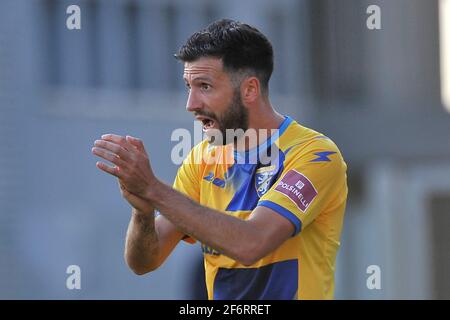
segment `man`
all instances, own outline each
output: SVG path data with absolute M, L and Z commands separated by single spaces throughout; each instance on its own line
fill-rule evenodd
M 156 178 L 151 168 L 143 143 L 137 138 L 106 134 L 94 144 L 93 153 L 115 164 L 111 166 L 97 161 L 98 168 L 118 178 L 122 194 L 133 208 L 126 239 L 125 260 L 135 273 L 144 274 L 158 268 L 181 240 L 202 242 L 209 299 L 333 299 L 335 259 L 338 248 L 347 195 L 346 165 L 336 145 L 326 136 L 300 125 L 289 117 L 276 113 L 269 100 L 268 85 L 273 68 L 273 55 L 271 43 L 255 27 L 225 19 L 213 23 L 204 30 L 192 35 L 176 56 L 184 65 L 184 77 L 189 93 L 186 109 L 202 122 L 205 133 L 209 137 L 194 147 L 179 169 L 172 189 Z M 246 133 L 270 130 L 274 134 L 251 139 Z M 240 133 L 227 140 L 227 129 L 233 129 Z M 269 154 L 270 161 L 264 161 L 262 153 Z

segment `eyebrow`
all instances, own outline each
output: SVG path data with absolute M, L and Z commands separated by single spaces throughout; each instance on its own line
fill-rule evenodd
M 194 82 L 203 81 L 212 82 L 212 78 L 208 77 L 200 76 L 195 78 L 191 81 Z M 185 81 L 186 83 L 187 81 L 187 80 L 184 76 L 183 78 Z

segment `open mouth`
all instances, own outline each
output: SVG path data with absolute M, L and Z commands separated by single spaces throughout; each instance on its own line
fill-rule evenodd
M 209 130 L 210 129 L 214 128 L 215 122 L 215 120 L 211 118 L 204 116 L 196 116 L 196 120 L 202 122 L 204 132 Z

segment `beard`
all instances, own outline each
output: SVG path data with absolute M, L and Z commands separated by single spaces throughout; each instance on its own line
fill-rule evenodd
M 233 98 L 226 111 L 218 115 L 211 113 L 201 113 L 206 116 L 210 117 L 216 121 L 218 129 L 212 129 L 220 131 L 220 135 L 212 134 L 208 140 L 209 144 L 214 145 L 225 145 L 230 143 L 234 143 L 248 130 L 248 111 L 243 104 L 241 99 L 240 90 L 236 89 L 233 95 Z

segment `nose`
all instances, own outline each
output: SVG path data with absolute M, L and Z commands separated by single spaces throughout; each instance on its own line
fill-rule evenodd
M 186 104 L 186 110 L 189 112 L 193 112 L 202 109 L 202 105 L 201 102 L 196 96 L 195 90 L 192 90 L 191 88 Z

